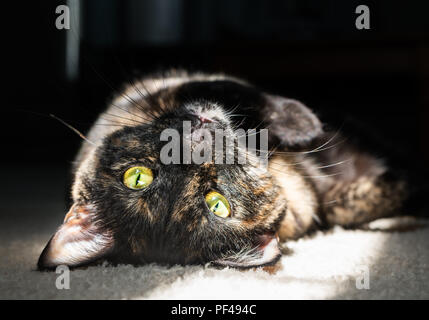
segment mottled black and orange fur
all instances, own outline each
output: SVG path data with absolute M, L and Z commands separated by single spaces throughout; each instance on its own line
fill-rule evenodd
M 312 111 L 298 101 L 268 94 L 239 79 L 221 75 L 191 74 L 181 71 L 172 71 L 164 75 L 149 77 L 130 85 L 114 98 L 107 110 L 100 116 L 87 136 L 92 143 L 84 142 L 75 162 L 72 195 L 74 205 L 72 209 L 90 206 L 92 215 L 89 221 L 95 225 L 90 234 L 103 233 L 108 244 L 105 250 L 87 256 L 82 260 L 54 259 L 50 243 L 40 257 L 39 268 L 50 268 L 61 262 L 71 265 L 80 265 L 103 259 L 114 262 L 139 264 L 153 262 L 172 264 L 204 264 L 209 262 L 240 267 L 251 267 L 274 264 L 280 256 L 275 253 L 268 261 L 257 257 L 267 240 L 277 236 L 280 242 L 298 238 L 317 228 L 328 228 L 334 225 L 355 227 L 379 218 L 397 214 L 407 197 L 407 185 L 403 179 L 395 178 L 382 160 L 342 139 L 342 132 L 328 132 Z M 188 109 L 191 104 L 200 104 L 224 114 L 227 121 L 219 121 L 224 128 L 268 128 L 271 153 L 268 171 L 258 170 L 253 164 L 235 165 L 207 163 L 203 165 L 163 165 L 159 158 L 160 150 L 165 143 L 158 138 L 164 128 L 182 129 L 181 124 L 183 120 L 195 121 Z M 154 183 L 145 190 L 128 190 L 121 182 L 122 173 L 132 165 L 143 165 L 152 169 L 155 174 Z M 211 214 L 204 201 L 204 195 L 211 190 L 217 190 L 231 202 L 232 218 L 223 219 Z

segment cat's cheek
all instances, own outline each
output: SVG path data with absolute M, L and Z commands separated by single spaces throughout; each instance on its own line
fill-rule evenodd
M 38 262 L 39 269 L 49 269 L 60 265 L 77 266 L 89 263 L 102 257 L 109 252 L 113 245 L 113 238 L 109 231 L 101 229 L 94 218 L 93 209 L 89 206 L 79 206 L 73 205 L 69 212 L 66 216 L 64 222 L 58 229 L 46 246 L 41 255 Z

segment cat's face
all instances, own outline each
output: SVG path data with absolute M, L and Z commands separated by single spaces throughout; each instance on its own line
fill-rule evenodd
M 176 129 L 182 141 L 189 141 L 190 136 L 183 134 L 184 121 L 190 121 L 193 140 L 190 144 L 192 151 L 199 147 L 203 140 L 195 139 L 200 129 L 206 129 L 214 136 L 214 129 L 223 129 L 225 134 L 234 137 L 232 125 L 221 107 L 210 103 L 195 103 L 182 106 L 144 125 L 123 128 L 106 137 L 86 158 L 76 172 L 73 193 L 74 203 L 63 224 L 49 242 L 39 260 L 39 268 L 53 267 L 60 264 L 75 266 L 89 263 L 102 258 L 121 263 L 133 263 L 137 264 L 155 262 L 171 264 L 202 264 L 210 262 L 239 267 L 251 267 L 275 263 L 280 254 L 275 233 L 286 211 L 286 203 L 269 173 L 253 161 L 248 161 L 244 164 L 216 164 L 212 162 L 200 164 L 183 164 L 183 143 L 179 146 L 182 164 L 164 164 L 161 158 L 162 148 L 168 143 L 159 139 L 164 129 Z

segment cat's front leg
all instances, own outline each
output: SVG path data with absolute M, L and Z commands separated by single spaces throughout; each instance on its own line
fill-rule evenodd
M 327 205 L 323 208 L 328 225 L 339 225 L 347 227 L 355 227 L 374 220 L 398 214 L 407 196 L 405 181 L 393 178 L 387 173 L 376 176 L 361 176 L 350 182 L 346 181 L 337 183 L 331 190 L 326 193 L 324 201 Z

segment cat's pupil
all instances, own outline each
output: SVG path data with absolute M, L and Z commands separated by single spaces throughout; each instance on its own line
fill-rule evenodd
M 218 201 L 214 207 L 213 210 L 213 212 L 216 212 L 219 207 L 220 201 Z

